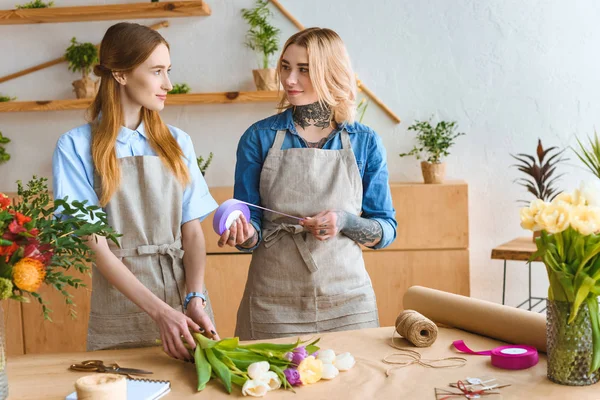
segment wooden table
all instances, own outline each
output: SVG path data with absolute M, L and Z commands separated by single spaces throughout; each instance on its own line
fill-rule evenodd
M 537 249 L 535 244 L 533 241 L 531 236 L 527 237 L 520 237 L 512 240 L 492 249 L 491 256 L 492 259 L 504 260 L 502 299 L 502 304 L 505 305 L 506 273 L 507 260 L 518 261 L 524 261 L 527 263 L 529 272 L 528 286 L 529 290 L 529 297 L 517 306 L 517 309 L 528 303 L 528 309 L 530 310 L 545 300 L 545 298 L 533 297 L 531 291 L 531 264 L 530 257 L 534 254 Z M 532 300 L 537 300 L 537 303 L 532 304 Z M 540 261 L 539 258 L 533 261 Z M 545 307 L 544 307 L 541 311 L 545 310 Z
M 500 346 L 501 342 L 455 329 L 440 328 L 437 340 L 432 347 L 416 349 L 403 339 L 395 339 L 398 345 L 416 350 L 425 358 L 430 359 L 459 355 L 468 359 L 467 364 L 461 368 L 447 369 L 425 368 L 416 364 L 392 370 L 387 378 L 385 372 L 390 366 L 381 362 L 384 357 L 397 351 L 389 346 L 393 327 L 370 329 L 322 334 L 321 348 L 332 348 L 338 353 L 349 351 L 356 357 L 357 365 L 349 371 L 343 372 L 332 381 L 321 381 L 310 386 L 297 388 L 296 393 L 280 390 L 268 393 L 266 399 L 316 400 L 353 399 L 434 399 L 434 388 L 449 389 L 448 384 L 469 377 L 492 376 L 511 386 L 499 390 L 502 396 L 484 396 L 490 399 L 600 399 L 600 385 L 581 387 L 572 387 L 555 384 L 546 378 L 546 355 L 540 354 L 540 362 L 532 368 L 518 371 L 503 370 L 492 367 L 489 356 L 461 355 L 449 347 L 453 340 L 462 339 L 473 350 L 485 350 Z M 9 399 L 19 400 L 48 399 L 63 399 L 74 390 L 74 380 L 89 373 L 67 370 L 70 364 L 87 359 L 100 359 L 106 362 L 118 362 L 122 367 L 139 368 L 154 371 L 153 379 L 170 380 L 172 389 L 165 399 L 229 399 L 242 397 L 240 390 L 235 388 L 231 395 L 227 394 L 218 382 L 210 382 L 206 389 L 199 393 L 195 390 L 196 380 L 194 365 L 171 359 L 158 348 L 153 348 L 73 353 L 17 356 L 8 359 Z M 289 338 L 272 341 L 289 343 L 294 340 Z

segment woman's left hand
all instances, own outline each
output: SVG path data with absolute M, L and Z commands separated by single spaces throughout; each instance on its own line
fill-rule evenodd
M 210 318 L 206 312 L 202 303 L 202 299 L 195 297 L 197 298 L 192 298 L 188 304 L 185 314 L 200 326 L 200 330 L 203 335 L 214 340 L 221 340 Z
M 323 241 L 335 236 L 340 233 L 343 227 L 343 217 L 340 212 L 328 210 L 329 211 L 323 211 L 312 217 L 307 217 L 300 222 L 300 225 L 309 231 L 319 240 Z

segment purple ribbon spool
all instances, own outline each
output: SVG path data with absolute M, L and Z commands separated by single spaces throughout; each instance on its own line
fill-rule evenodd
M 244 215 L 247 221 L 250 221 L 250 211 L 247 205 L 235 199 L 230 199 L 221 204 L 218 208 L 213 219 L 213 229 L 219 236 L 223 234 L 240 215 Z

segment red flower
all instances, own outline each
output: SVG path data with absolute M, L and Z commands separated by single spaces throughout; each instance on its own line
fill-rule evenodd
M 22 226 L 26 223 L 30 222 L 32 219 L 30 218 L 32 217 L 26 216 L 18 212 L 15 212 L 14 214 L 18 224 L 21 226 Z
M 23 258 L 31 258 L 39 261 L 47 265 L 50 261 L 53 255 L 52 246 L 48 244 L 41 245 L 38 241 L 34 239 L 30 239 L 29 244 L 25 245 Z
M 14 243 L 10 244 L 12 245 L 6 246 L 0 246 L 0 255 L 4 255 L 8 257 L 12 256 L 13 253 L 19 248 L 18 244 Z
M 11 202 L 10 198 L 8 198 L 5 194 L 1 193 L 0 194 L 0 210 L 6 210 L 9 206 Z
M 17 234 L 24 232 L 26 232 L 26 230 L 22 225 L 18 224 L 17 219 L 14 219 L 9 225 L 9 229 L 10 233 Z

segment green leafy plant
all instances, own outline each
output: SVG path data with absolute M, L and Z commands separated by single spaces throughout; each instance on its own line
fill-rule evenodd
M 0 164 L 4 163 L 10 160 L 11 157 L 9 153 L 7 153 L 5 148 L 4 146 L 9 143 L 10 143 L 11 140 L 3 135 L 1 131 L 0 133 Z
M 269 21 L 273 14 L 268 7 L 268 0 L 257 0 L 254 8 L 250 9 L 241 9 L 242 16 L 250 26 L 247 33 L 245 45 L 262 56 L 262 61 L 259 65 L 264 69 L 269 68 L 270 62 L 270 57 L 276 53 L 279 49 L 279 42 L 278 37 L 280 33 L 279 29 L 272 26 Z
M 77 201 L 70 201 L 66 198 L 52 200 L 47 187 L 47 179 L 34 176 L 25 187 L 18 181 L 18 200 L 13 205 L 10 198 L 0 192 L 0 300 L 9 299 L 28 302 L 30 296 L 36 299 L 42 306 L 44 318 L 50 320 L 50 310 L 38 291 L 43 284 L 51 286 L 65 296 L 65 302 L 71 306 L 71 315 L 75 315 L 71 294 L 66 290 L 70 287 L 77 288 L 85 285 L 82 280 L 65 274 L 73 269 L 81 273 L 89 273 L 93 252 L 87 245 L 85 238 L 92 235 L 103 236 L 117 244 L 118 235 L 108 224 L 106 214 L 102 212 L 100 207 Z M 90 222 L 84 216 L 89 216 L 94 223 Z
M 456 121 L 449 122 L 445 121 L 441 121 L 433 128 L 430 121 L 417 121 L 407 129 L 417 132 L 416 138 L 418 143 L 410 152 L 398 154 L 400 157 L 411 156 L 415 156 L 418 160 L 424 157 L 428 163 L 441 163 L 442 158 L 449 155 L 449 148 L 453 145 L 456 138 L 465 134 L 455 132 L 457 125 Z
M 82 78 L 87 78 L 90 73 L 93 66 L 98 63 L 98 50 L 94 44 L 88 42 L 82 43 L 77 42 L 75 36 L 71 40 L 71 45 L 66 50 L 65 57 L 69 64 L 68 69 L 73 72 L 82 71 Z
M 561 192 L 554 186 L 558 179 L 565 174 L 561 174 L 553 177 L 553 175 L 556 171 L 557 165 L 562 162 L 568 160 L 561 157 L 564 150 L 559 151 L 556 146 L 544 149 L 540 138 L 538 141 L 536 152 L 537 159 L 533 156 L 526 154 L 520 153 L 516 155 L 510 155 L 520 163 L 511 165 L 526 174 L 528 178 L 519 178 L 513 181 L 527 188 L 527 191 L 537 198 L 546 201 L 551 201 Z M 529 203 L 525 199 L 519 201 Z
M 368 99 L 364 98 L 358 103 L 357 108 L 357 112 L 358 122 L 362 123 L 363 121 L 364 116 L 369 104 Z
M 577 137 L 577 142 L 579 146 L 579 151 L 571 147 L 571 148 L 576 155 L 593 174 L 600 179 L 600 142 L 597 135 L 596 130 L 594 133 L 594 139 L 588 137 L 588 140 L 590 148 L 586 149 L 579 139 Z
M 211 152 L 206 160 L 206 162 L 202 156 L 197 157 L 197 160 L 198 166 L 203 176 L 204 176 L 206 171 L 208 167 L 212 161 L 213 157 L 213 153 Z
M 7 102 L 11 101 L 16 100 L 16 97 L 12 97 L 8 96 L 0 95 L 0 102 Z
M 167 93 L 169 94 L 183 94 L 187 93 L 191 90 L 189 86 L 185 83 L 181 83 L 183 84 L 174 84 L 172 90 Z
M 44 8 L 48 8 L 53 6 L 54 5 L 54 1 L 50 1 L 46 3 L 44 1 L 40 0 L 34 0 L 22 5 L 15 5 L 16 9 L 25 9 Z

